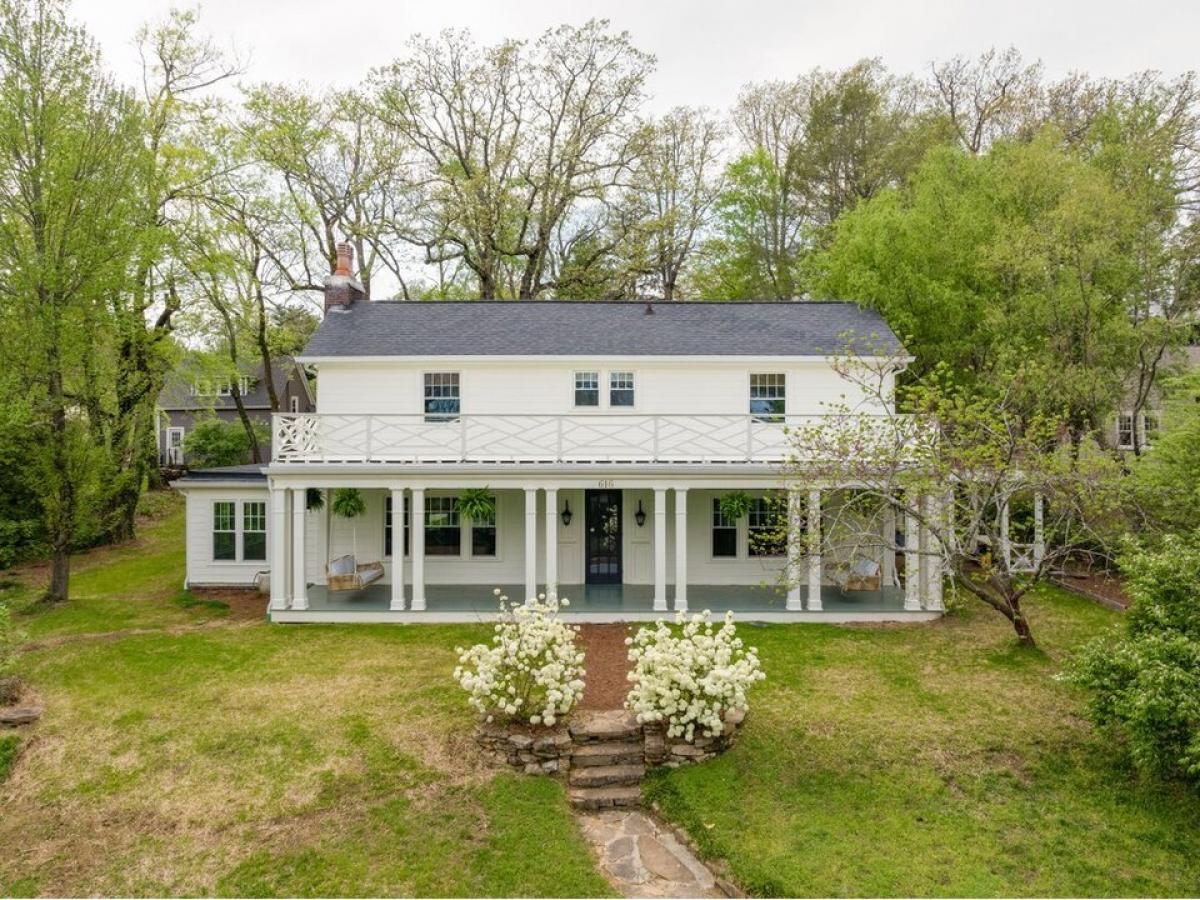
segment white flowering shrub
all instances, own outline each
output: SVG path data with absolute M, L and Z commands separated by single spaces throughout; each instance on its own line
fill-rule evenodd
M 725 732 L 724 716 L 729 710 L 747 711 L 746 691 L 755 682 L 765 678 L 754 647 L 746 648 L 736 633 L 732 612 L 727 612 L 721 627 L 714 627 L 708 610 L 687 618 L 681 611 L 676 618 L 677 631 L 661 619 L 652 627 L 640 629 L 634 637 L 626 639 L 633 668 L 628 677 L 633 684 L 625 705 L 643 723 L 665 723 L 667 737 L 681 737 L 690 743 L 696 736 L 715 737 Z
M 496 592 L 500 599 L 501 612 L 491 644 L 478 644 L 467 649 L 456 648 L 460 664 L 454 671 L 454 678 L 468 694 L 468 702 L 491 722 L 495 719 L 539 725 L 553 725 L 576 705 L 584 690 L 584 653 L 576 648 L 576 629 L 557 618 L 558 609 L 569 605 L 568 599 L 554 600 L 541 595 L 525 604 L 508 605 L 508 598 Z

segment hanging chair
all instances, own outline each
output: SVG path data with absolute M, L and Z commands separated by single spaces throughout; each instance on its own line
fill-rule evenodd
M 842 593 L 869 591 L 880 591 L 882 582 L 879 562 L 860 555 L 855 558 L 849 565 L 836 565 L 831 568 L 830 576 Z
M 352 525 L 352 554 L 340 556 L 329 561 L 326 568 L 327 588 L 330 592 L 340 592 L 361 590 L 384 577 L 384 569 L 382 563 L 377 561 L 362 563 L 357 563 L 356 527 Z M 332 516 L 328 529 L 332 531 Z

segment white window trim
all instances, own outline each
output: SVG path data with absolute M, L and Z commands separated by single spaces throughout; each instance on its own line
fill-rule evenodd
M 601 410 L 610 410 L 616 414 L 637 412 L 641 406 L 641 373 L 639 369 L 626 367 L 608 369 L 601 367 L 590 369 L 581 367 L 571 371 L 568 386 L 569 390 L 568 403 L 570 409 L 582 415 L 594 414 Z M 575 404 L 575 374 L 594 371 L 597 375 L 598 391 L 598 402 L 596 406 L 579 406 Z M 615 407 L 611 405 L 611 375 L 617 372 L 630 374 L 633 379 L 634 402 L 632 406 L 619 406 Z
M 605 402 L 607 407 L 619 413 L 633 412 L 639 409 L 639 391 L 638 387 L 640 380 L 639 373 L 634 369 L 621 368 L 609 370 L 605 373 L 604 390 Z M 633 393 L 633 404 L 626 406 L 613 406 L 611 400 L 613 388 L 612 379 L 615 374 L 624 374 L 630 376 L 631 384 L 631 389 Z
M 571 392 L 570 396 L 572 408 L 580 410 L 594 410 L 603 407 L 603 394 L 604 372 L 599 369 L 579 369 L 573 371 L 571 377 Z M 583 374 L 595 374 L 596 380 L 597 403 L 593 405 L 582 405 L 577 403 L 578 376 Z
M 1143 412 L 1138 413 L 1135 418 L 1134 413 L 1126 411 L 1118 413 L 1115 418 L 1115 433 L 1117 450 L 1135 450 L 1135 443 L 1143 449 L 1148 449 L 1151 445 L 1147 435 L 1147 414 Z M 1123 419 L 1129 419 L 1129 425 L 1130 441 L 1122 441 L 1122 423 Z M 1156 428 L 1161 426 L 1156 415 L 1151 412 L 1151 417 L 1155 418 Z

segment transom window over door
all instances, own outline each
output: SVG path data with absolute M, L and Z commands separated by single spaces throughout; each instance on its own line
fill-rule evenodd
M 593 371 L 575 372 L 574 381 L 574 406 L 579 407 L 598 407 L 600 398 L 599 389 L 599 372 Z
M 635 399 L 634 382 L 634 373 L 629 371 L 615 371 L 610 373 L 610 393 L 609 402 L 611 407 L 633 407 Z
M 426 421 L 456 421 L 460 412 L 460 382 L 458 373 L 425 373 L 424 378 L 424 409 Z
M 786 405 L 786 376 L 782 373 L 752 373 L 750 377 L 750 395 L 749 410 L 758 422 L 783 422 Z

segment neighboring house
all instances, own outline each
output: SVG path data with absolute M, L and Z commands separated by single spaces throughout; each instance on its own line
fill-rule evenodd
M 240 422 L 230 383 L 204 376 L 186 363 L 168 376 L 158 399 L 158 456 L 161 465 L 174 467 L 185 465 L 183 442 L 198 420 L 214 416 L 224 421 Z M 292 359 L 285 357 L 273 364 L 273 380 L 281 409 L 290 412 L 311 412 L 315 407 L 311 390 L 303 368 Z M 272 409 L 262 367 L 260 363 L 252 372 L 240 378 L 238 386 L 249 418 L 270 433 Z M 270 445 L 263 447 L 264 459 L 270 459 Z
M 299 360 L 318 371 L 318 412 L 275 415 L 273 460 L 266 466 L 193 473 L 175 484 L 187 497 L 187 582 L 189 586 L 250 585 L 258 573 L 270 570 L 270 617 L 276 621 L 475 621 L 495 611 L 494 585 L 518 601 L 539 592 L 570 598 L 569 617 L 594 621 L 648 619 L 668 609 L 736 609 L 744 617 L 765 620 L 888 620 L 932 618 L 941 613 L 941 572 L 933 555 L 910 554 L 904 581 L 897 570 L 893 536 L 907 525 L 906 547 L 925 539 L 911 518 L 880 523 L 878 546 L 867 559 L 801 553 L 838 497 L 834 483 L 791 486 L 788 547 L 765 547 L 751 536 L 773 527 L 777 508 L 765 499 L 782 488 L 787 424 L 800 422 L 857 389 L 831 365 L 850 337 L 877 342 L 880 358 L 893 359 L 904 350 L 880 317 L 851 303 L 783 302 L 690 303 L 578 302 L 366 302 L 345 264 L 327 280 L 325 319 Z M 357 590 L 330 590 L 330 562 L 347 554 L 359 565 L 382 564 L 382 578 Z M 314 491 L 356 488 L 365 500 L 365 514 L 346 520 L 309 505 Z M 495 500 L 495 516 L 476 522 L 459 513 L 458 498 L 468 488 L 486 489 Z M 720 497 L 734 490 L 753 496 L 749 514 L 730 521 L 721 512 Z M 785 594 L 774 587 L 787 565 L 795 575 Z M 862 399 L 863 415 L 883 413 Z
M 1108 437 L 1109 445 L 1123 451 L 1134 451 L 1152 446 L 1161 420 L 1161 395 L 1155 390 L 1144 409 L 1135 414 L 1132 408 L 1133 404 L 1115 413 L 1110 423 Z M 1189 344 L 1177 350 L 1172 358 L 1174 365 L 1185 369 L 1200 370 L 1200 329 Z

